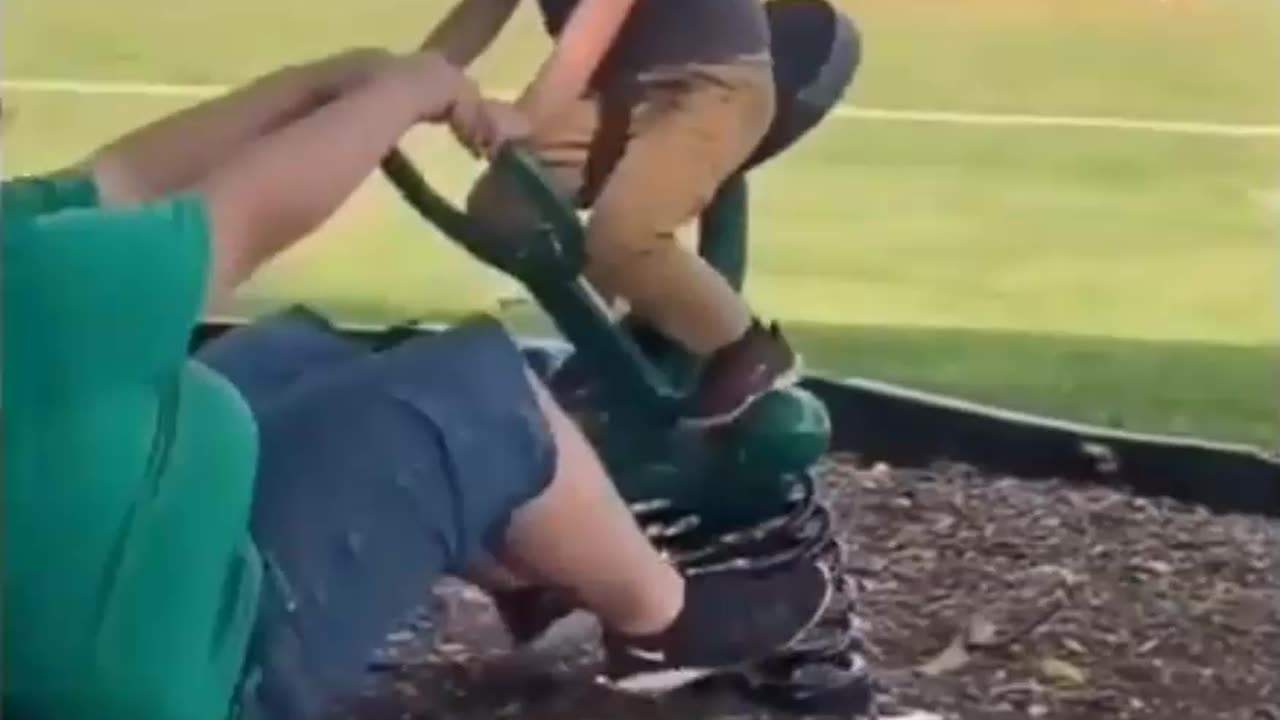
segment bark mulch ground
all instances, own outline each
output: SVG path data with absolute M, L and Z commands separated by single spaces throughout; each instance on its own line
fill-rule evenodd
M 888 716 L 910 709 L 927 712 L 916 716 L 964 719 L 1280 720 L 1280 522 L 1257 517 L 1219 515 L 1170 501 L 1139 498 L 1103 485 L 988 477 L 958 465 L 919 469 L 858 468 L 851 458 L 835 457 L 823 469 L 827 491 L 866 587 L 860 603 L 870 624 L 875 667 L 886 688 Z M 381 690 L 352 710 L 362 720 L 413 718 L 508 718 L 512 720 L 744 720 L 780 717 L 717 692 L 682 693 L 658 702 L 615 696 L 590 682 L 596 628 L 586 617 L 570 621 L 539 647 L 513 655 L 488 603 L 474 590 L 449 582 L 436 597 L 447 610 L 434 643 L 406 631 L 396 652 L 406 666 L 387 673 Z

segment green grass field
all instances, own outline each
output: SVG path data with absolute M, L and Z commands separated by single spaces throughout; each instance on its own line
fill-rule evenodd
M 1121 130 L 992 127 L 833 119 L 792 153 L 768 166 L 755 180 L 753 262 L 747 291 L 762 313 L 783 318 L 816 367 L 829 373 L 866 375 L 1018 408 L 1141 429 L 1192 433 L 1275 446 L 1278 429 L 1276 213 L 1280 210 L 1280 140 L 1163 134 Z M 849 100 L 864 106 L 978 112 L 1084 115 L 1241 123 L 1280 123 L 1280 4 L 1262 0 L 844 0 L 865 33 L 866 58 Z M 177 83 L 231 83 L 267 67 L 350 44 L 410 45 L 446 4 L 424 0 L 156 2 L 77 3 L 9 0 L 3 7 L 5 77 Z M 502 282 L 422 226 L 376 178 L 321 235 L 273 265 L 246 289 L 231 311 L 249 315 L 286 302 L 307 301 L 349 321 L 384 322 L 419 316 L 446 318 L 492 306 Z M 180 98 L 6 92 L 5 173 L 41 169 L 66 162 L 119 132 L 185 102 Z M 479 70 L 487 87 L 516 88 L 546 45 L 526 13 Z M 478 169 L 438 133 L 421 132 L 411 140 L 414 153 L 431 178 L 459 195 Z M 512 319 L 521 328 L 540 324 L 523 310 Z

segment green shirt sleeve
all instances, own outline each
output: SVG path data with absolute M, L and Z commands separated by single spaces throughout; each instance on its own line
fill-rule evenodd
M 27 176 L 5 181 L 0 192 L 0 212 L 17 217 L 31 217 L 73 208 L 89 208 L 98 206 L 99 200 L 96 185 L 88 175 L 55 174 L 44 176 Z
M 125 208 L 77 207 L 6 221 L 3 295 L 7 339 L 21 344 L 5 353 L 40 369 L 26 376 L 49 384 L 52 391 L 72 392 L 103 383 L 143 379 L 175 368 L 187 357 L 189 336 L 202 311 L 210 263 L 210 227 L 205 203 L 199 195 L 183 195 L 144 205 Z

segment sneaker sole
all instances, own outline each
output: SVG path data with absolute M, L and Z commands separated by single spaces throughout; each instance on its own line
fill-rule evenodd
M 768 386 L 762 390 L 747 396 L 742 402 L 730 411 L 709 417 L 687 418 L 681 418 L 677 424 L 682 428 L 697 430 L 706 430 L 724 426 L 732 423 L 742 416 L 757 400 L 773 391 L 789 388 L 799 384 L 803 377 L 803 369 L 801 360 L 797 357 L 797 362 L 788 370 L 780 375 Z
M 621 679 L 611 679 L 606 676 L 599 677 L 600 683 L 611 689 L 625 694 L 650 697 L 660 696 L 680 689 L 713 676 L 740 676 L 750 674 L 754 666 L 769 657 L 761 657 L 730 666 L 704 667 L 677 667 L 638 672 Z M 770 653 L 784 652 L 810 629 L 820 621 L 834 598 L 836 585 L 831 570 L 824 564 L 817 564 L 825 580 L 825 594 L 810 619 L 783 644 Z
M 644 697 L 658 697 L 706 679 L 714 675 L 727 673 L 738 674 L 743 673 L 748 665 L 741 668 L 726 669 L 694 668 L 676 668 L 642 674 L 616 681 L 602 678 L 601 683 L 613 691 L 629 695 Z

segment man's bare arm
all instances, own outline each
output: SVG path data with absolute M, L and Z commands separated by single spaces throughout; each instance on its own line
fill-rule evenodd
M 487 50 L 513 15 L 519 0 L 460 0 L 447 15 L 433 30 L 424 42 L 423 47 L 440 53 L 457 67 L 465 69 Z
M 146 202 L 201 182 L 207 175 L 249 143 L 307 113 L 339 93 L 343 88 L 372 74 L 392 61 L 389 52 L 373 49 L 357 49 L 338 54 L 313 62 L 272 72 L 226 94 L 205 101 L 141 127 L 103 147 L 73 169 L 77 174 L 92 173 L 103 204 L 120 205 Z
M 211 301 L 235 288 L 262 264 L 321 225 L 377 167 L 378 163 L 412 125 L 420 121 L 443 121 L 462 104 L 477 105 L 480 99 L 466 78 L 437 55 L 428 53 L 401 59 L 375 77 L 301 119 L 257 140 L 195 188 L 207 198 L 213 233 L 213 277 L 210 283 Z

